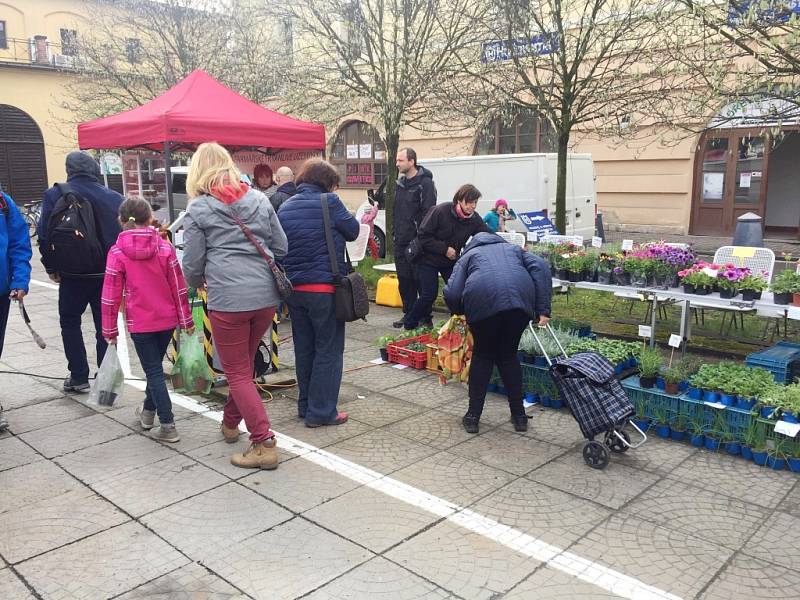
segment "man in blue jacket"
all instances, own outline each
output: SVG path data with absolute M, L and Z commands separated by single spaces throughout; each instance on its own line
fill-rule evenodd
M 101 312 L 102 272 L 96 276 L 71 277 L 55 272 L 48 272 L 50 279 L 59 284 L 59 314 L 63 345 L 70 374 L 65 380 L 63 388 L 65 392 L 87 392 L 89 388 L 89 367 L 81 327 L 81 318 L 88 305 L 92 311 L 96 334 L 97 365 L 102 362 L 107 346 L 102 334 Z M 80 197 L 90 202 L 93 208 L 98 235 L 105 255 L 116 240 L 121 230 L 118 218 L 119 207 L 124 199 L 121 194 L 102 185 L 99 165 L 90 154 L 75 150 L 66 156 L 67 181 L 72 191 Z M 49 220 L 62 193 L 56 185 L 45 191 L 38 231 L 40 249 L 47 244 L 50 224 Z
M 0 357 L 2 355 L 7 322 L 9 315 L 11 299 L 19 301 L 28 293 L 31 271 L 30 262 L 32 255 L 28 226 L 11 197 L 4 193 L 0 187 L 0 257 Z M 6 428 L 7 424 L 0 405 L 0 431 Z

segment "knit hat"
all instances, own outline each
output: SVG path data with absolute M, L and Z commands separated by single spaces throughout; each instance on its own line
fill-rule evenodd
M 499 208 L 501 206 L 508 208 L 508 204 L 506 200 L 501 198 L 497 200 L 495 204 L 495 208 Z

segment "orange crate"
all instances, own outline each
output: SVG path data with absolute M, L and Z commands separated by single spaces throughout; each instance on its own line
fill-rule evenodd
M 427 361 L 426 370 L 437 374 L 442 372 L 442 369 L 439 363 L 438 356 L 438 344 L 435 342 L 426 344 L 427 352 Z
M 425 344 L 432 341 L 433 336 L 428 334 L 390 343 L 387 348 L 389 356 L 389 362 L 405 365 L 417 369 L 425 369 L 427 363 L 428 351 L 414 351 L 406 349 L 407 346 L 415 342 Z

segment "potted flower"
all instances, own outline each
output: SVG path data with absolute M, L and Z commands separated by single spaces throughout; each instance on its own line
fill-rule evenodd
M 566 269 L 568 281 L 573 282 L 577 282 L 581 280 L 585 262 L 583 258 L 586 254 L 582 252 L 572 252 L 564 261 L 564 268 Z
M 776 275 L 771 286 L 773 294 L 773 303 L 783 305 L 789 304 L 793 299 L 793 294 L 796 290 L 800 290 L 800 276 L 793 270 L 787 269 Z
M 784 438 L 776 441 L 773 447 L 767 450 L 767 466 L 775 471 L 783 470 L 786 465 L 787 452 L 789 447 L 790 442 L 788 438 Z
M 679 384 L 686 377 L 686 373 L 681 364 L 676 364 L 661 372 L 665 383 L 665 391 L 667 394 L 676 395 L 679 393 Z
M 611 283 L 614 266 L 614 257 L 605 253 L 601 253 L 598 258 L 597 265 L 597 282 L 605 284 L 609 284 Z
M 690 268 L 683 271 L 679 272 L 685 293 L 693 293 L 699 295 L 706 295 L 710 294 L 717 279 L 715 265 L 710 265 L 700 262 Z
M 741 456 L 747 460 L 753 460 L 753 448 L 763 445 L 763 431 L 757 422 L 754 419 L 742 435 L 741 450 Z
M 634 406 L 635 412 L 634 423 L 642 432 L 646 432 L 650 426 L 650 419 L 646 416 L 647 406 L 647 402 L 645 398 L 641 393 L 634 396 Z
M 655 281 L 655 287 L 662 289 L 669 289 L 674 281 L 676 271 L 673 266 L 672 266 L 666 262 L 660 260 L 656 260 L 653 264 L 653 270 Z
M 790 454 L 787 458 L 787 466 L 790 471 L 794 473 L 800 473 L 800 444 L 796 444 Z
M 630 256 L 626 258 L 623 268 L 625 272 L 629 275 L 631 281 L 631 285 L 642 288 L 647 286 L 649 277 L 653 267 L 653 262 L 649 259 L 636 256 Z
M 639 354 L 638 358 L 640 375 L 640 386 L 643 388 L 651 388 L 655 385 L 657 376 L 661 368 L 662 358 L 659 351 L 651 349 L 642 349 Z
M 390 335 L 385 335 L 378 338 L 375 342 L 379 349 L 381 358 L 383 361 L 388 362 L 388 345 L 396 340 L 396 336 Z
M 698 447 L 704 446 L 705 438 L 705 424 L 702 416 L 697 416 L 699 417 L 693 418 L 689 421 L 688 428 L 690 435 L 690 442 L 693 446 Z
M 656 435 L 662 438 L 669 438 L 670 436 L 669 416 L 665 407 L 659 406 L 654 412 L 656 427 Z
M 739 292 L 739 285 L 741 280 L 746 276 L 750 274 L 750 269 L 737 267 L 730 262 L 718 270 L 717 284 L 721 298 L 729 299 L 737 296 Z
M 741 290 L 744 301 L 752 301 L 760 299 L 763 291 L 767 289 L 769 285 L 766 278 L 766 274 L 763 272 L 761 273 L 752 273 L 748 274 L 741 279 L 739 283 L 739 289 Z
M 686 437 L 687 431 L 686 416 L 681 414 L 677 416 L 677 417 L 674 423 L 672 424 L 670 432 L 670 436 L 673 440 L 678 441 L 683 441 Z

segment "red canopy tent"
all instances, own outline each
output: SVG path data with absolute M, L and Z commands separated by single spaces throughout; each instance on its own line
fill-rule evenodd
M 279 113 L 252 102 L 223 85 L 202 70 L 196 70 L 172 88 L 146 104 L 118 114 L 78 125 L 78 140 L 80 149 L 148 149 L 165 152 L 167 181 L 170 181 L 170 152 L 176 150 L 189 150 L 204 142 L 215 141 L 231 149 L 262 148 L 273 150 L 323 150 L 326 146 L 324 125 L 299 120 Z M 171 186 L 167 185 L 170 218 L 173 218 Z

